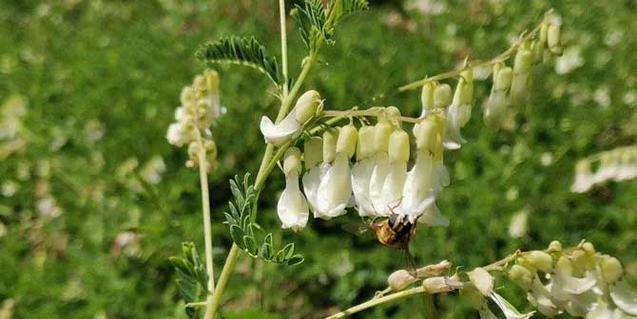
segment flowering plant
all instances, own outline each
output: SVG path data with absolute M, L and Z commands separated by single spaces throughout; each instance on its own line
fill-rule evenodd
M 320 0 L 305 0 L 292 11 L 307 50 L 299 75 L 293 79 L 288 74 L 285 1 L 279 0 L 281 30 L 281 66 L 255 38 L 229 37 L 203 45 L 196 55 L 209 65 L 230 64 L 247 66 L 264 74 L 276 87 L 281 103 L 277 117 L 262 116 L 259 128 L 267 145 L 254 182 L 248 173 L 231 181 L 233 198 L 225 215 L 233 243 L 216 286 L 212 260 L 212 229 L 207 174 L 214 169 L 217 152 L 213 136 L 214 121 L 223 114 L 218 91 L 219 75 L 210 69 L 182 91 L 181 103 L 166 136 L 171 145 L 188 146 L 189 161 L 185 165 L 199 168 L 202 196 L 205 243 L 205 270 L 193 245 L 185 243 L 182 257 L 171 259 L 180 276 L 179 286 L 187 302 L 186 307 L 190 315 L 197 316 L 202 308 L 204 318 L 214 318 L 240 251 L 265 261 L 293 266 L 303 262 L 303 256 L 296 252 L 294 243 L 275 245 L 272 234 L 264 232 L 257 222 L 258 199 L 270 174 L 279 166 L 285 177 L 285 187 L 279 196 L 277 212 L 283 228 L 301 232 L 307 225 L 311 213 L 315 218 L 332 219 L 353 210 L 373 225 L 379 242 L 385 246 L 405 248 L 417 225 L 446 226 L 451 222 L 436 207 L 436 199 L 450 180 L 444 161 L 445 150 L 458 150 L 467 142 L 460 131 L 470 120 L 475 99 L 474 83 L 491 78 L 491 92 L 482 105 L 484 122 L 495 129 L 514 129 L 517 115 L 526 100 L 533 67 L 562 54 L 561 19 L 553 12 L 548 12 L 535 28 L 521 34 L 511 47 L 493 59 L 482 61 L 465 60 L 460 68 L 400 86 L 399 91 L 420 90 L 421 113 L 415 117 L 405 115 L 395 106 L 356 106 L 344 111 L 332 110 L 318 91 L 310 89 L 301 94 L 305 79 L 318 62 L 321 46 L 335 44 L 335 27 L 347 16 L 367 8 L 366 0 L 332 0 L 326 7 Z M 399 270 L 388 276 L 389 287 L 369 301 L 328 317 L 339 318 L 385 302 L 419 293 L 432 294 L 459 291 L 470 300 L 482 318 L 495 318 L 487 303 L 487 298 L 500 308 L 506 318 L 530 318 L 534 313 L 521 313 L 496 291 L 492 272 L 502 272 L 527 292 L 529 301 L 543 314 L 551 316 L 564 312 L 589 318 L 606 318 L 635 315 L 637 304 L 627 284 L 622 280 L 623 268 L 616 258 L 597 253 L 591 243 L 584 242 L 576 248 L 564 249 L 555 241 L 546 251 L 517 252 L 498 262 L 466 272 L 452 271 L 449 262 L 424 267 L 413 271 Z

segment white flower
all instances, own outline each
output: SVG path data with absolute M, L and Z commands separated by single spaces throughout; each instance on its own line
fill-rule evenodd
M 352 190 L 349 159 L 352 157 L 355 151 L 357 140 L 357 129 L 352 125 L 348 125 L 340 129 L 336 147 L 335 158 L 319 184 L 317 196 L 317 211 L 314 216 L 328 219 L 342 215 L 346 212 L 346 208 L 352 195 Z
M 286 153 L 284 163 L 284 171 L 286 179 L 286 186 L 284 190 L 281 194 L 277 206 L 277 213 L 282 224 L 282 228 L 287 229 L 289 228 L 295 231 L 301 230 L 307 223 L 309 216 L 309 210 L 307 202 L 299 187 L 300 155 L 300 151 L 296 148 L 290 148 Z
M 407 162 L 409 158 L 409 135 L 401 129 L 394 131 L 390 136 L 389 143 L 388 156 L 389 160 L 387 174 L 383 183 L 382 192 L 383 208 L 387 208 L 387 213 L 391 213 L 394 208 L 397 208 L 401 201 L 403 196 L 403 190 L 407 174 Z
M 184 143 L 182 125 L 179 123 L 173 123 L 169 125 L 166 136 L 168 143 L 178 146 L 182 146 Z
M 631 290 L 629 285 L 625 281 L 621 281 L 610 287 L 610 295 L 613 301 L 617 306 L 620 309 L 627 314 L 634 316 L 637 316 L 637 293 Z
M 524 314 L 520 313 L 517 309 L 501 296 L 493 291 L 492 291 L 490 295 L 491 300 L 498 306 L 503 313 L 507 319 L 527 319 L 533 316 L 534 312 Z
M 375 210 L 370 198 L 370 184 L 372 173 L 374 166 L 373 154 L 374 150 L 373 146 L 374 134 L 374 128 L 370 126 L 364 126 L 359 129 L 358 136 L 359 135 L 356 153 L 356 161 L 351 170 L 351 177 L 352 189 L 358 212 L 360 216 L 375 216 Z
M 598 302 L 594 307 L 588 314 L 587 313 L 585 319 L 616 319 L 618 318 L 614 316 L 613 312 L 606 303 L 602 302 Z
M 502 127 L 506 119 L 511 116 L 511 111 L 509 108 L 511 102 L 508 92 L 511 87 L 513 72 L 510 67 L 506 67 L 500 64 L 495 64 L 493 70 L 493 86 L 490 94 L 484 105 L 484 121 L 489 125 L 497 127 Z
M 262 117 L 260 124 L 260 129 L 266 142 L 276 145 L 280 145 L 295 137 L 301 130 L 303 126 L 316 112 L 320 104 L 320 97 L 319 93 L 313 90 L 310 90 L 301 95 L 293 109 L 279 122 L 275 124 L 272 120 L 265 116 Z
M 472 101 L 473 95 L 473 72 L 469 70 L 462 72 L 462 76 L 458 82 L 452 103 L 447 110 L 444 145 L 448 149 L 458 149 L 466 142 L 462 137 L 460 131 L 468 122 L 471 116 Z

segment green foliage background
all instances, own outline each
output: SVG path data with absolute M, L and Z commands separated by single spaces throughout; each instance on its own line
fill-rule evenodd
M 254 35 L 278 56 L 278 19 L 275 1 L 225 0 L 205 1 L 35 1 L 7 0 L 0 2 L 0 104 L 19 94 L 28 108 L 17 137 L 23 144 L 0 139 L 0 300 L 15 300 L 14 318 L 184 318 L 168 256 L 179 255 L 181 241 L 193 241 L 203 248 L 197 173 L 184 167 L 185 152 L 167 145 L 164 135 L 177 104 L 181 87 L 204 68 L 193 56 L 199 44 L 228 34 Z M 569 192 L 575 160 L 595 152 L 636 143 L 637 40 L 630 31 L 637 29 L 637 7 L 633 1 L 424 1 L 420 3 L 442 3 L 446 9 L 439 15 L 424 14 L 399 1 L 374 1 L 371 10 L 348 19 L 337 30 L 336 45 L 322 50 L 322 64 L 311 75 L 306 87 L 318 89 L 333 109 L 372 104 L 371 98 L 384 93 L 387 97 L 374 103 L 399 106 L 405 115 L 419 113 L 419 91 L 392 95 L 396 86 L 452 68 L 466 56 L 488 58 L 507 48 L 511 38 L 540 20 L 542 13 L 552 6 L 564 17 L 566 46 L 580 49 L 583 64 L 566 74 L 556 75 L 552 64 L 537 70 L 530 100 L 515 132 L 495 131 L 483 126 L 479 104 L 463 135 L 471 142 L 445 159 L 453 178 L 438 204 L 451 221 L 449 228 L 420 229 L 411 249 L 419 265 L 446 259 L 465 267 L 483 265 L 518 249 L 544 248 L 554 238 L 572 246 L 586 237 L 601 251 L 618 256 L 633 274 L 637 273 L 637 182 L 605 185 L 583 195 Z M 280 231 L 274 208 L 283 180 L 276 172 L 261 197 L 260 225 L 294 242 L 307 259 L 303 265 L 291 267 L 262 264 L 242 256 L 225 299 L 223 318 L 317 318 L 372 296 L 375 290 L 384 288 L 387 273 L 405 265 L 400 253 L 380 247 L 373 239 L 356 237 L 342 230 L 341 225 L 357 221 L 355 214 L 327 222 L 313 219 L 307 229 L 297 234 Z M 221 165 L 211 178 L 217 271 L 231 242 L 221 214 L 230 198 L 228 179 L 236 173 L 255 172 L 263 146 L 257 123 L 263 113 L 272 115 L 278 103 L 267 79 L 243 68 L 220 68 L 222 100 L 228 111 L 215 130 Z M 413 318 L 423 306 L 415 299 L 362 313 L 355 318 Z M 476 316 L 454 295 L 437 299 L 445 318 L 471 318 Z M 511 217 L 523 208 L 529 211 L 529 233 L 517 240 L 507 234 Z M 300 36 L 289 21 L 291 74 L 297 74 L 304 51 Z M 159 184 L 149 177 L 149 161 L 160 156 L 166 165 Z M 136 243 L 119 252 L 114 238 L 128 230 Z M 520 291 L 510 289 L 502 292 L 520 306 L 524 304 Z M 489 87 L 481 83 L 478 90 L 483 97 Z

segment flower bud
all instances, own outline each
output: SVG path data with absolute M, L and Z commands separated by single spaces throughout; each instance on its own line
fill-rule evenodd
M 503 67 L 497 71 L 494 75 L 494 89 L 500 91 L 504 91 L 508 90 L 511 86 L 512 78 L 513 72 L 512 74 L 512 69 L 509 67 Z
M 285 152 L 284 157 L 283 169 L 285 176 L 289 175 L 293 172 L 297 174 L 301 171 L 301 153 L 299 149 L 295 147 L 291 147 Z
M 312 137 L 304 141 L 304 156 L 303 154 L 306 169 L 309 169 L 318 165 L 322 160 L 323 154 L 322 146 L 323 148 L 323 142 L 321 138 L 317 137 Z
M 550 273 L 553 268 L 553 260 L 551 256 L 547 253 L 543 251 L 535 250 L 537 251 L 531 251 L 525 254 L 524 257 L 525 259 L 530 265 L 539 270 L 546 273 Z
M 547 23 L 543 23 L 540 28 L 539 35 L 539 41 L 543 44 L 547 45 L 548 43 L 548 30 L 549 24 Z
M 350 124 L 345 126 L 341 128 L 339 134 L 336 147 L 336 153 L 342 153 L 346 154 L 348 158 L 351 158 L 355 152 L 357 143 L 358 134 L 357 130 L 355 126 Z
M 434 82 L 426 82 L 423 86 L 421 94 L 421 100 L 423 112 L 422 111 L 423 115 L 428 111 L 432 110 L 434 107 L 434 93 L 436 85 Z
M 478 267 L 471 271 L 466 273 L 468 276 L 472 284 L 485 296 L 489 296 L 493 290 L 494 284 L 494 279 L 492 275 L 483 268 Z
M 562 250 L 562 244 L 558 241 L 553 241 L 549 244 L 548 248 L 548 252 L 552 253 L 557 252 L 561 252 Z
M 315 115 L 319 106 L 321 102 L 321 96 L 317 91 L 313 90 L 309 90 L 299 97 L 296 104 L 294 108 L 295 112 L 295 118 L 298 123 L 303 124 L 305 123 Z
M 582 248 L 589 256 L 593 256 L 597 253 L 593 244 L 589 242 L 585 242 L 586 243 L 583 243 Z
M 469 80 L 465 80 L 464 76 L 460 78 L 456 87 L 453 98 L 452 105 L 456 105 L 458 106 L 463 105 L 467 105 L 471 104 L 473 97 L 473 82 Z
M 533 275 L 530 270 L 525 267 L 521 265 L 515 264 L 511 268 L 508 273 L 509 279 L 515 283 L 522 288 L 528 291 L 532 288 Z
M 600 267 L 602 274 L 602 278 L 607 284 L 611 284 L 619 280 L 623 275 L 623 268 L 620 262 L 617 258 L 611 256 L 605 255 L 601 257 Z
M 529 72 L 531 67 L 533 58 L 531 53 L 529 50 L 520 48 L 517 53 L 515 58 L 511 87 L 511 98 L 515 101 L 520 101 L 526 94 L 528 87 Z
M 561 272 L 567 275 L 572 275 L 573 271 L 573 266 L 571 261 L 569 258 L 565 256 L 561 256 L 558 260 L 556 264 L 556 269 Z
M 390 139 L 388 153 L 391 161 L 399 161 L 406 162 L 409 160 L 410 150 L 410 146 L 409 135 L 401 129 L 400 130 L 396 130 L 391 134 Z
M 558 24 L 552 23 L 548 26 L 547 35 L 547 44 L 550 52 L 556 55 L 562 55 L 563 49 L 561 43 L 561 26 Z
M 410 285 L 415 282 L 416 278 L 410 274 L 407 270 L 402 269 L 393 272 L 388 278 L 388 284 L 392 291 L 398 291 L 402 290 L 406 288 Z
M 590 262 L 591 261 L 587 253 L 580 249 L 578 249 L 573 251 L 570 255 L 574 269 L 575 274 L 582 274 L 589 268 Z
M 337 138 L 335 133 L 331 130 L 326 130 L 323 134 L 323 162 L 328 163 L 334 161 L 336 154 L 336 146 Z
M 532 59 L 533 63 L 539 63 L 543 61 L 544 51 L 544 43 L 541 42 L 536 40 L 531 45 L 530 52 L 531 50 L 532 55 Z
M 450 104 L 452 100 L 452 91 L 451 87 L 447 84 L 441 84 L 435 88 L 434 95 L 434 107 L 437 108 L 444 108 L 450 105 Z
M 422 285 L 426 293 L 433 294 L 449 292 L 463 287 L 463 284 L 457 278 L 453 277 L 452 278 L 439 276 L 441 277 L 434 277 L 428 278 L 423 280 Z
M 383 121 L 375 125 L 374 130 L 374 144 L 376 152 L 388 152 L 389 140 L 392 132 L 394 131 L 395 127 L 387 122 Z
M 414 134 L 416 141 L 416 145 L 417 149 L 427 149 L 433 152 L 436 148 L 436 143 L 438 143 L 438 137 L 439 131 L 437 126 L 432 120 L 426 119 L 414 126 Z
M 370 157 L 374 152 L 374 126 L 363 126 L 359 128 L 358 134 L 358 138 L 356 152 L 356 159 L 359 161 L 366 158 Z

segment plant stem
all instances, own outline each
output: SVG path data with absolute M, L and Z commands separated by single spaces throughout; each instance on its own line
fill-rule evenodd
M 398 88 L 399 92 L 420 88 L 426 83 L 432 81 L 439 81 L 451 78 L 457 77 L 464 71 L 470 68 L 480 68 L 489 66 L 498 63 L 503 62 L 512 56 L 517 51 L 521 44 L 527 41 L 537 34 L 545 22 L 544 20 L 531 31 L 525 34 L 508 49 L 497 56 L 487 61 L 471 63 L 466 63 L 462 68 L 442 73 L 413 82 L 404 85 Z M 552 11 L 548 11 L 545 16 L 549 14 Z
M 279 10 L 281 41 L 282 68 L 283 78 L 284 83 L 282 84 L 283 89 L 283 99 L 287 98 L 288 92 L 288 68 L 287 45 L 286 18 L 285 0 L 279 0 Z
M 212 299 L 215 287 L 213 266 L 212 247 L 212 231 L 209 194 L 207 171 L 206 151 L 200 134 L 197 134 L 199 149 L 198 153 L 200 182 L 202 200 L 204 231 L 205 248 L 206 270 L 208 277 L 208 282 L 207 289 L 208 293 L 206 305 L 205 319 L 211 319 L 213 315 L 211 311 Z
M 416 294 L 425 293 L 425 288 L 421 286 L 401 291 L 378 298 L 375 298 L 368 301 L 352 307 L 348 309 L 325 318 L 326 319 L 333 319 L 342 318 L 378 305 L 393 301 L 399 299 L 404 298 Z
M 211 317 L 209 318 L 214 318 L 218 310 L 221 300 L 221 298 L 229 280 L 230 276 L 234 270 L 239 252 L 239 248 L 234 242 L 228 254 L 218 282 L 217 288 L 212 297 L 210 305 L 211 313 Z

